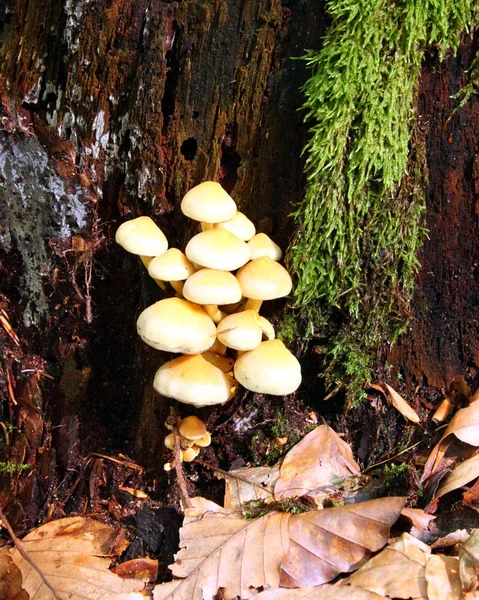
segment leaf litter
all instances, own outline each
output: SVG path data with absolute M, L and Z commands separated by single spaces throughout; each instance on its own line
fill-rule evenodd
M 157 584 L 152 591 L 154 600 L 206 600 L 256 597 L 260 600 L 317 600 L 395 598 L 460 599 L 463 590 L 473 594 L 478 588 L 479 545 L 474 532 L 469 542 L 459 544 L 459 557 L 432 554 L 431 547 L 409 534 L 390 540 L 391 528 L 401 514 L 410 518 L 417 536 L 427 530 L 433 517 L 418 509 L 404 508 L 405 498 L 387 497 L 322 509 L 328 488 L 337 488 L 339 478 L 356 478 L 361 473 L 349 447 L 329 426 L 321 425 L 307 435 L 286 456 L 283 463 L 273 467 L 245 468 L 222 474 L 227 482 L 224 508 L 204 498 L 192 498 L 193 508 L 186 509 L 180 536 L 180 548 L 170 568 L 175 579 L 169 583 Z M 74 518 L 51 522 L 33 531 L 23 540 L 23 545 L 61 598 L 83 598 L 99 600 L 132 600 L 143 597 L 146 579 L 154 579 L 155 565 L 141 560 L 119 567 L 118 572 L 141 579 L 122 579 L 109 569 L 108 538 L 112 532 L 107 526 L 91 519 Z M 17 550 L 4 551 L 0 558 L 0 588 L 2 600 L 48 600 L 55 597 L 45 586 L 38 574 Z M 473 457 L 460 464 L 443 483 L 438 498 L 474 479 L 476 461 Z M 453 436 L 474 440 L 474 434 L 465 423 L 461 409 L 452 420 L 442 439 Z M 264 508 L 256 518 L 244 519 L 245 507 L 254 503 Z M 310 496 L 316 500 L 318 507 L 310 511 L 304 500 Z M 296 514 L 301 503 L 305 512 Z

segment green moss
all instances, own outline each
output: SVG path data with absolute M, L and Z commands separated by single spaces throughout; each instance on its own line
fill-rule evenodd
M 310 138 L 305 150 L 306 158 L 307 186 L 304 199 L 294 213 L 297 229 L 288 252 L 288 262 L 297 279 L 293 300 L 292 317 L 287 320 L 281 337 L 291 340 L 299 332 L 291 324 L 301 322 L 308 335 L 324 338 L 325 375 L 332 381 L 339 380 L 356 393 L 370 378 L 376 352 L 382 339 L 392 343 L 403 329 L 418 262 L 417 252 L 426 233 L 423 222 L 425 209 L 424 191 L 427 177 L 422 142 L 415 135 L 415 91 L 425 48 L 434 44 L 443 55 L 448 48 L 457 49 L 461 33 L 476 19 L 474 1 L 434 0 L 329 0 L 326 7 L 333 21 L 320 51 L 309 51 L 305 58 L 312 73 L 304 88 L 307 123 L 311 123 Z

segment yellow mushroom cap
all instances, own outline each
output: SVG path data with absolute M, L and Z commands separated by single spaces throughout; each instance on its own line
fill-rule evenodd
M 170 352 L 179 352 L 187 354 L 196 354 L 208 350 L 214 343 L 216 331 L 215 324 L 200 306 L 179 298 L 168 298 L 160 301 L 145 309 L 140 315 L 137 321 L 137 331 L 143 341 L 154 348 Z
M 204 268 L 196 272 L 186 280 L 183 290 L 183 296 L 192 302 L 200 304 L 211 304 L 215 305 L 228 304 L 238 302 L 242 297 L 241 287 L 233 274 L 227 271 Z
M 129 252 L 138 255 L 152 257 L 159 256 L 168 250 L 168 243 L 167 239 L 161 230 L 149 216 L 143 216 L 125 222 L 121 224 L 116 233 L 115 238 L 116 242 Z
M 205 423 L 202 420 L 195 416 L 189 416 L 181 421 L 178 429 L 180 434 L 187 439 L 196 441 L 200 439 L 206 435 L 207 431 Z
M 211 436 L 210 432 L 207 431 L 205 435 L 201 438 L 197 440 L 195 440 L 195 446 L 202 448 L 209 446 L 211 443 Z
M 257 300 L 270 300 L 289 295 L 292 288 L 292 281 L 290 276 L 286 269 L 277 262 L 266 256 L 263 256 L 248 263 L 237 272 L 236 277 L 240 284 L 243 294 L 243 296 Z
M 247 244 L 236 236 L 225 229 L 210 229 L 194 236 L 188 243 L 185 250 L 186 255 L 192 262 L 207 268 L 229 271 L 233 271 L 244 265 L 249 259 L 249 250 Z
M 253 260 L 262 256 L 267 256 L 275 261 L 281 260 L 282 256 L 281 248 L 268 236 L 263 233 L 258 233 L 248 241 L 248 246 L 250 253 L 250 259 Z
M 230 399 L 234 385 L 233 381 L 219 369 L 198 354 L 190 356 L 182 356 L 166 363 L 156 372 L 153 385 L 156 391 L 163 395 L 194 406 L 199 407 L 222 404 Z
M 230 220 L 234 217 L 237 209 L 234 201 L 218 182 L 206 181 L 196 186 L 187 192 L 181 203 L 181 211 L 188 217 L 196 221 L 208 223 L 218 223 Z
M 242 212 L 238 211 L 233 218 L 228 221 L 216 224 L 216 228 L 220 228 L 228 230 L 239 238 L 247 242 L 252 239 L 256 232 L 255 226 L 251 220 L 247 217 Z
M 163 254 L 155 257 L 148 265 L 148 273 L 155 279 L 168 282 L 173 281 L 182 281 L 186 279 L 195 272 L 194 266 L 180 250 L 175 248 L 171 248 Z
M 251 350 L 259 346 L 262 340 L 263 333 L 270 339 L 274 339 L 274 330 L 271 324 L 254 310 L 246 310 L 241 312 L 229 315 L 220 321 L 217 327 L 217 339 L 228 347 L 236 350 L 243 351 Z
M 183 454 L 183 458 L 182 456 L 184 462 L 190 462 L 194 460 L 201 450 L 197 447 L 193 446 L 182 452 L 184 453 Z
M 244 353 L 237 359 L 234 369 L 235 377 L 241 385 L 247 389 L 254 392 L 281 396 L 293 393 L 299 386 L 301 382 L 301 370 L 299 362 L 279 339 L 263 342 L 255 349 Z

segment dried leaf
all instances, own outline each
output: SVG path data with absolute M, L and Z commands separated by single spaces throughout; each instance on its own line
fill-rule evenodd
M 371 559 L 343 582 L 353 586 L 357 585 L 375 592 L 383 596 L 402 599 L 415 598 L 427 598 L 427 588 L 425 576 L 425 571 L 430 549 L 427 545 L 406 533 Z
M 460 600 L 462 592 L 462 586 L 459 574 L 459 559 L 455 557 L 435 555 L 431 555 L 428 559 L 426 566 L 425 574 L 427 583 L 427 594 L 428 600 L 443 600 L 446 598 L 449 600 Z
M 298 589 L 279 589 L 271 591 L 263 592 L 255 596 L 255 600 L 380 600 L 384 598 L 373 592 L 357 587 L 341 586 L 325 584 L 317 587 L 306 587 Z
M 446 477 L 438 491 L 435 495 L 435 498 L 439 498 L 450 492 L 463 486 L 469 483 L 478 477 L 479 477 L 479 454 L 464 461 L 455 467 L 453 471 Z
M 340 573 L 350 572 L 356 568 L 358 563 L 368 557 L 370 553 L 379 550 L 387 541 L 391 525 L 396 521 L 405 503 L 405 498 L 390 498 L 372 500 L 356 504 L 310 512 L 298 515 L 292 515 L 289 522 L 290 548 L 281 565 L 281 586 L 288 588 L 319 585 L 330 581 Z
M 470 537 L 459 549 L 459 572 L 462 583 L 463 591 L 470 592 L 479 589 L 479 529 L 473 529 Z
M 22 587 L 22 573 L 14 563 L 10 555 L 10 551 L 8 548 L 0 549 L 0 598 L 3 600 L 29 600 L 29 597 L 27 593 Z
M 275 588 L 279 586 L 280 563 L 288 547 L 288 532 L 287 525 L 291 515 L 287 513 L 270 513 L 259 519 L 248 521 L 238 517 L 232 510 L 223 509 L 214 503 L 195 498 L 191 500 L 198 508 L 186 509 L 184 524 L 180 531 L 180 552 L 175 556 L 176 562 L 171 567 L 174 577 L 185 578 L 172 590 L 173 585 L 169 585 L 166 589 L 161 586 L 155 586 L 154 599 L 170 598 L 174 600 L 211 600 L 219 588 L 224 588 L 226 596 L 230 598 L 238 595 L 244 598 L 250 598 L 254 592 L 254 588 L 265 587 Z M 206 506 L 207 512 L 202 511 Z
M 148 582 L 155 582 L 158 576 L 158 561 L 147 557 L 137 558 L 121 563 L 109 571 L 123 578 L 133 579 Z
M 414 537 L 416 537 L 429 528 L 430 522 L 434 520 L 436 517 L 427 513 L 421 509 L 407 508 L 403 508 L 401 515 L 405 517 L 411 521 L 413 526 L 411 533 Z
M 361 471 L 354 459 L 350 446 L 345 442 L 327 425 L 321 425 L 306 435 L 286 456 L 281 466 L 279 479 L 274 490 L 276 499 L 285 498 L 304 495 L 323 486 L 331 484 L 335 478 L 355 476 Z
M 108 570 L 112 558 L 107 555 L 115 534 L 114 530 L 105 524 L 87 518 L 73 517 L 50 522 L 32 531 L 22 541 L 24 548 L 29 556 L 42 571 L 47 581 L 57 594 L 72 600 L 145 600 L 140 591 L 144 589 L 144 584 L 138 581 L 122 579 Z M 18 551 L 14 550 L 11 557 L 22 572 L 24 588 L 32 600 L 50 600 L 54 598 L 53 594 L 30 563 L 25 560 Z
M 415 423 L 419 423 L 420 419 L 416 412 L 412 408 L 402 397 L 399 393 L 395 391 L 392 387 L 385 383 L 382 386 L 386 394 L 395 408 L 407 419 Z
M 463 442 L 473 446 L 479 446 L 479 402 L 475 402 L 467 407 L 460 409 L 453 417 L 441 439 L 432 451 L 426 463 L 421 481 L 424 481 L 436 472 L 442 459 L 443 458 L 450 443 L 450 437 L 453 435 Z
M 243 468 L 231 471 L 227 474 L 222 473 L 217 475 L 225 478 L 226 483 L 224 508 L 239 508 L 245 502 L 262 499 L 273 502 L 274 498 L 273 490 L 279 475 L 279 466 L 272 467 Z

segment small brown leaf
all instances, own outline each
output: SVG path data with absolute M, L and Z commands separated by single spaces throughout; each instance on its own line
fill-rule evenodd
M 368 557 L 370 553 L 379 550 L 387 541 L 391 525 L 396 521 L 405 503 L 405 499 L 390 497 L 339 507 L 310 512 L 298 515 L 292 515 L 289 522 L 290 547 L 281 564 L 281 586 L 289 588 L 320 585 L 331 580 L 340 573 L 354 570 L 359 562 Z
M 10 552 L 8 548 L 2 548 L 0 551 L 0 598 L 3 600 L 29 600 L 29 595 L 22 587 L 22 573 L 14 563 L 10 555 Z
M 392 387 L 385 383 L 382 386 L 386 394 L 395 408 L 408 420 L 415 423 L 419 423 L 420 419 L 416 412 L 412 408 Z
M 325 584 L 317 587 L 306 587 L 298 589 L 279 589 L 272 591 L 263 592 L 254 597 L 255 600 L 384 600 L 384 597 L 370 591 L 357 587 L 341 586 Z
M 427 562 L 425 573 L 427 585 L 427 594 L 428 600 L 443 600 L 446 598 L 449 600 L 460 600 L 462 593 L 462 586 L 459 574 L 459 560 L 457 557 L 434 555 L 430 555 Z
M 421 533 L 429 528 L 430 522 L 434 520 L 436 517 L 427 513 L 421 509 L 417 509 L 406 507 L 401 511 L 401 515 L 405 517 L 411 521 L 413 526 L 411 533 L 414 537 L 418 537 Z
M 271 467 L 248 467 L 231 471 L 226 474 L 217 474 L 224 478 L 226 482 L 224 508 L 240 508 L 243 503 L 249 501 L 263 499 L 267 501 L 274 501 L 273 489 L 279 476 L 279 465 Z
M 147 557 L 143 558 L 137 558 L 122 563 L 109 570 L 122 578 L 133 579 L 148 582 L 155 582 L 158 575 L 158 561 Z
M 344 580 L 344 584 L 361 587 L 375 592 L 385 597 L 402 599 L 417 598 L 427 598 L 427 589 L 425 575 L 425 569 L 430 551 L 430 547 L 405 532 L 401 537 L 392 544 L 383 549 L 380 553 L 372 558 L 357 571 Z
M 469 483 L 478 477 L 479 477 L 479 454 L 464 461 L 456 466 L 452 472 L 445 478 L 441 486 L 435 496 L 435 498 L 439 498 L 456 489 L 460 488 Z
M 331 484 L 335 478 L 355 476 L 361 471 L 354 459 L 350 446 L 345 442 L 327 425 L 321 425 L 306 435 L 286 456 L 281 466 L 279 479 L 276 484 L 274 490 L 276 499 L 286 498 L 304 495 L 323 486 Z

